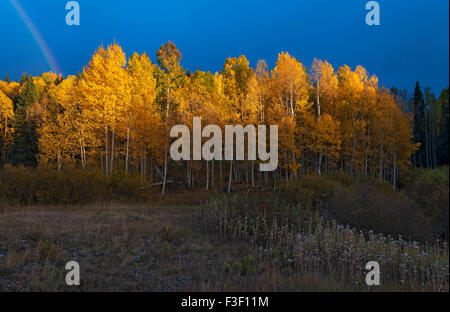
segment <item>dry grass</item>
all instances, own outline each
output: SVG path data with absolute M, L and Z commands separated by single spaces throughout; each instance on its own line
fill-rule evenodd
M 277 267 L 288 276 L 296 276 L 307 285 L 314 284 L 314 275 L 332 277 L 334 284 L 345 290 L 358 291 L 378 290 L 385 291 L 449 291 L 449 250 L 446 242 L 438 241 L 432 245 L 409 241 L 389 235 L 376 234 L 371 231 L 365 232 L 346 226 L 338 225 L 332 220 L 326 220 L 317 213 L 304 210 L 295 205 L 260 200 L 255 202 L 250 198 L 241 196 L 233 197 L 228 196 L 211 202 L 204 208 L 200 224 L 204 231 L 230 241 L 245 241 L 252 245 L 256 257 L 249 259 L 237 267 L 240 271 L 257 270 L 261 268 Z M 366 264 L 370 261 L 377 261 L 380 265 L 381 285 L 377 287 L 369 287 L 365 285 Z
M 228 269 L 239 262 L 252 251 L 248 243 L 228 243 L 222 240 L 215 240 L 211 235 L 200 233 L 197 229 L 197 222 L 200 212 L 199 205 L 174 205 L 169 202 L 184 200 L 182 196 L 165 202 L 131 206 L 115 204 L 103 206 L 37 206 L 14 208 L 4 206 L 0 211 L 0 291 L 242 291 L 247 290 L 264 291 L 289 289 L 281 272 L 268 268 L 261 272 L 253 272 L 243 275 Z M 81 287 L 70 287 L 65 285 L 65 264 L 73 260 L 79 262 L 81 269 Z
M 359 291 L 368 289 L 356 284 L 319 270 L 296 270 L 285 262 L 285 254 L 290 251 L 281 248 L 275 248 L 279 253 L 271 253 L 269 257 L 261 257 L 261 250 L 252 239 L 231 239 L 227 236 L 214 235 L 202 225 L 202 208 L 209 207 L 205 203 L 209 195 L 196 193 L 196 200 L 192 200 L 192 194 L 181 194 L 163 200 L 157 197 L 148 204 L 130 205 L 118 204 L 79 206 L 49 206 L 9 207 L 5 204 L 0 206 L 0 291 Z M 76 260 L 81 266 L 81 287 L 70 287 L 65 285 L 65 263 Z M 407 290 L 393 284 L 371 290 Z M 361 274 L 357 279 L 362 281 L 365 275 Z

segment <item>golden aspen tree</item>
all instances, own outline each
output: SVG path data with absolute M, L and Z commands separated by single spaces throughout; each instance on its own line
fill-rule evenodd
M 158 81 L 160 97 L 163 103 L 162 115 L 165 123 L 165 133 L 163 145 L 165 150 L 164 155 L 164 164 L 163 175 L 162 194 L 164 195 L 167 181 L 168 161 L 169 141 L 170 143 L 169 130 L 172 122 L 171 118 L 172 112 L 176 110 L 176 106 L 182 97 L 181 88 L 185 80 L 185 74 L 184 69 L 181 65 L 181 52 L 176 47 L 176 45 L 169 41 L 167 44 L 163 44 L 157 53 L 158 63 L 160 67 Z
M 135 53 L 127 60 L 122 48 L 115 43 L 106 48 L 100 47 L 80 75 L 63 78 L 52 72 L 45 73 L 38 77 L 24 76 L 22 83 L 0 81 L 0 127 L 1 159 L 3 164 L 7 162 L 7 150 L 13 134 L 14 108 L 22 97 L 26 98 L 20 112 L 22 124 L 28 123 L 37 128 L 40 162 L 55 164 L 59 170 L 67 163 L 79 163 L 84 168 L 90 164 L 98 165 L 107 176 L 123 163 L 126 173 L 139 170 L 143 182 L 147 181 L 148 164 L 150 168 L 152 183 L 156 174 L 161 178 L 162 193 L 166 193 L 169 171 L 178 177 L 185 176 L 187 187 L 193 188 L 198 177 L 208 191 L 216 188 L 215 165 L 219 164 L 220 180 L 230 193 L 233 181 L 255 188 L 260 186 L 263 173 L 267 185 L 269 174 L 260 172 L 255 183 L 255 161 L 244 151 L 244 160 L 227 160 L 229 172 L 227 182 L 222 171 L 222 161 L 194 159 L 184 162 L 174 163 L 169 160 L 170 130 L 173 125 L 182 123 L 193 131 L 193 117 L 201 117 L 202 123 L 218 125 L 224 133 L 225 125 L 279 125 L 279 167 L 271 176 L 275 191 L 277 182 L 285 174 L 287 181 L 296 177 L 298 173 L 316 172 L 321 175 L 339 167 L 354 175 L 374 176 L 391 182 L 395 188 L 398 183 L 398 174 L 409 167 L 409 158 L 418 146 L 412 143 L 412 117 L 402 109 L 394 96 L 385 88 L 380 88 L 378 78 L 374 75 L 370 76 L 364 67 L 358 66 L 353 70 L 345 64 L 336 73 L 331 63 L 315 58 L 308 71 L 300 61 L 286 52 L 280 53 L 274 69 L 270 71 L 266 62 L 260 59 L 254 70 L 245 56 L 227 58 L 220 73 L 213 74 L 199 70 L 186 73 L 181 64 L 181 53 L 172 42 L 162 45 L 157 53 L 158 65 L 153 64 L 145 53 L 141 55 Z M 202 138 L 202 144 L 209 138 Z
M 348 169 L 351 174 L 353 174 L 356 167 L 362 167 L 363 160 L 362 156 L 363 154 L 358 147 L 357 143 L 364 131 L 364 122 L 361 118 L 362 108 L 361 102 L 363 98 L 364 83 L 367 78 L 367 74 L 364 68 L 358 66 L 354 72 L 347 65 L 343 65 L 338 71 L 339 77 L 339 94 L 338 96 L 342 110 L 341 114 L 343 145 L 343 164 L 349 162 Z
M 367 128 L 368 110 L 365 96 L 372 83 L 376 88 L 378 84 L 378 79 L 376 76 L 372 76 L 372 82 L 370 82 L 369 76 L 366 69 L 360 65 L 356 67 L 355 72 L 358 78 L 358 87 L 362 87 L 359 91 L 359 96 L 355 104 L 356 108 L 355 111 L 355 115 L 352 115 L 353 121 L 355 128 L 354 142 L 355 146 L 354 151 L 354 161 L 353 159 L 354 168 L 359 174 L 364 170 L 365 156 L 365 149 L 367 132 Z
M 97 122 L 97 128 L 99 132 L 101 129 L 104 134 L 104 173 L 108 175 L 114 170 L 114 160 L 116 152 L 116 132 L 123 116 L 123 111 L 131 99 L 128 74 L 125 68 L 126 64 L 126 59 L 125 54 L 122 49 L 118 44 L 114 43 L 106 49 L 102 47 L 98 49 L 92 58 L 88 66 L 84 68 L 79 87 L 81 98 L 87 110 L 90 114 L 89 119 Z
M 225 92 L 225 80 L 223 75 L 216 72 L 214 76 L 214 80 L 215 92 L 213 92 L 213 100 L 212 104 L 213 104 L 217 113 L 217 124 L 221 129 L 223 133 L 227 123 L 229 118 L 228 113 L 228 98 Z M 219 176 L 222 184 L 224 180 L 223 165 L 223 160 L 219 160 Z M 224 159 L 223 154 L 221 159 Z
M 13 127 L 14 115 L 13 108 L 13 104 L 12 100 L 8 97 L 0 90 L 0 129 L 2 145 L 2 164 L 5 165 L 7 161 L 7 148 L 12 142 L 14 130 Z
M 270 75 L 267 64 L 265 60 L 259 60 L 256 67 L 255 73 L 258 85 L 257 87 L 258 93 L 257 95 L 258 97 L 260 112 L 259 123 L 264 125 L 265 115 L 265 110 L 267 105 L 268 91 L 268 84 L 270 79 Z
M 124 123 L 123 123 L 126 139 L 125 169 L 128 173 L 130 152 L 130 144 L 133 139 L 135 146 L 135 154 L 139 157 L 141 164 L 141 175 L 145 177 L 144 167 L 143 163 L 147 158 L 147 154 L 149 151 L 153 159 L 161 159 L 157 155 L 158 146 L 155 141 L 157 134 L 160 133 L 161 119 L 155 104 L 156 94 L 156 79 L 154 76 L 155 66 L 151 63 L 150 59 L 146 54 L 140 55 L 136 53 L 130 57 L 128 64 L 128 68 L 131 92 L 131 100 L 124 111 Z
M 377 133 L 378 139 L 378 177 L 380 181 L 384 180 L 385 175 L 386 159 L 386 155 L 389 150 L 389 132 L 391 132 L 389 129 L 392 125 L 390 121 L 390 109 L 389 105 L 390 97 L 389 91 L 383 87 L 380 91 L 378 102 L 378 108 L 377 113 L 378 115 L 376 128 L 378 129 Z
M 270 75 L 267 63 L 265 60 L 259 60 L 256 67 L 255 71 L 255 75 L 257 83 L 256 88 L 258 103 L 259 112 L 258 113 L 259 115 L 257 124 L 264 125 L 266 124 L 266 115 L 268 110 L 267 107 L 269 104 L 269 89 Z M 254 175 L 255 165 L 256 164 L 253 160 L 252 164 L 251 173 L 252 187 L 255 187 Z M 265 171 L 264 175 L 266 186 L 268 182 L 268 173 Z M 258 186 L 260 185 L 261 173 L 258 176 Z M 275 173 L 272 173 L 273 179 Z M 275 188 L 275 182 L 274 185 Z
M 245 100 L 244 109 L 244 125 L 253 125 L 257 126 L 263 124 L 264 112 L 264 86 L 261 77 L 258 78 L 256 74 L 252 74 L 249 80 L 248 87 L 248 92 Z M 246 174 L 247 186 L 250 179 L 252 188 L 256 187 L 255 186 L 255 179 L 254 175 L 255 165 L 255 160 L 249 160 L 246 164 L 245 171 L 246 169 Z M 247 174 L 250 168 L 250 176 Z
M 390 136 L 392 143 L 391 151 L 392 151 L 392 182 L 395 191 L 398 179 L 398 174 L 407 170 L 410 166 L 410 156 L 418 149 L 418 145 L 413 143 L 413 139 L 412 118 L 404 113 L 401 108 L 396 103 L 394 98 L 391 98 L 392 124 L 392 129 L 393 131 Z
M 227 117 L 225 117 L 230 123 L 239 124 L 243 124 L 247 118 L 249 113 L 245 107 L 248 99 L 249 87 L 249 83 L 254 74 L 253 69 L 249 67 L 249 62 L 245 56 L 242 55 L 237 58 L 227 58 L 224 65 L 221 75 L 223 78 L 223 89 L 226 102 Z M 230 192 L 233 173 L 233 160 L 230 160 L 230 168 L 229 175 L 228 192 Z M 240 178 L 238 162 L 236 160 L 236 166 L 234 167 L 234 171 L 236 182 L 240 182 Z
M 377 106 L 377 102 L 379 93 L 378 84 L 378 78 L 373 74 L 365 83 L 365 85 L 362 102 L 361 113 L 362 118 L 365 124 L 365 131 L 362 135 L 362 148 L 364 156 L 364 176 L 367 176 L 369 171 L 369 166 L 371 154 L 371 147 L 373 144 L 373 134 L 376 127 L 374 123 L 378 117 L 375 117 Z
M 27 109 L 28 118 L 32 118 L 36 120 L 41 120 L 43 115 L 49 104 L 49 97 L 51 92 L 55 89 L 57 80 L 59 79 L 55 73 L 51 72 L 47 72 L 37 77 L 33 77 L 33 81 L 36 89 L 36 95 L 38 100 L 31 106 Z
M 335 75 L 333 67 L 326 61 L 319 60 L 315 58 L 311 66 L 310 74 L 312 83 L 314 89 L 315 105 L 315 120 L 317 124 L 323 111 L 327 111 L 330 115 L 332 112 L 330 108 L 335 99 L 338 81 L 337 75 Z M 320 176 L 321 170 L 323 154 L 323 149 L 318 147 L 317 172 Z M 319 146 L 323 146 L 323 142 L 316 141 Z M 329 118 L 325 119 L 330 122 Z M 320 128 L 318 124 L 316 128 Z M 321 135 L 317 138 L 323 137 Z
M 83 115 L 83 111 L 78 100 L 77 77 L 70 76 L 55 87 L 50 89 L 48 94 L 49 98 L 38 132 L 38 141 L 40 153 L 40 161 L 46 163 L 56 160 L 58 169 L 61 169 L 63 162 L 75 162 L 78 156 L 81 161 L 83 169 L 86 165 L 86 144 L 88 132 L 88 124 Z
M 412 143 L 412 133 L 411 118 L 405 115 L 396 104 L 393 96 L 387 88 L 382 88 L 379 93 L 376 105 L 374 127 L 376 128 L 373 155 L 375 162 L 378 175 L 379 180 L 386 180 L 389 176 L 395 187 L 397 180 L 397 171 L 408 168 L 410 155 L 417 149 L 416 145 Z
M 20 93 L 21 86 L 20 84 L 16 82 L 12 82 L 8 83 L 0 81 L 0 90 L 14 102 L 18 97 Z
M 224 94 L 227 98 L 227 105 L 230 121 L 243 121 L 244 117 L 244 102 L 248 92 L 248 84 L 253 74 L 253 70 L 249 67 L 249 63 L 245 56 L 242 55 L 238 58 L 227 58 L 222 71 L 221 72 L 223 79 L 223 88 Z
M 310 86 L 309 77 L 303 64 L 287 52 L 283 52 L 279 54 L 277 63 L 272 73 L 272 97 L 273 105 L 279 107 L 273 112 L 275 116 L 282 116 L 278 123 L 281 127 L 280 132 L 287 131 L 280 136 L 279 140 L 280 144 L 284 151 L 284 155 L 286 172 L 286 179 L 289 179 L 289 170 L 294 177 L 300 167 L 299 158 L 301 151 L 300 147 L 305 142 L 296 142 L 296 134 L 299 130 L 299 125 L 296 120 L 301 115 L 310 113 L 311 104 L 309 101 L 309 94 Z
M 214 93 L 216 89 L 214 77 L 211 73 L 198 70 L 188 77 L 187 82 L 183 89 L 184 95 L 183 100 L 178 107 L 177 112 L 181 122 L 192 130 L 193 130 L 193 126 L 192 122 L 194 117 L 201 117 L 202 121 L 202 124 L 218 124 L 220 121 L 220 114 L 218 110 L 218 106 L 213 103 Z M 194 160 L 186 162 L 186 180 L 188 187 L 193 187 L 193 176 L 196 171 L 201 168 L 201 163 Z M 206 186 L 206 191 L 214 187 L 214 160 L 212 160 L 211 169 L 210 168 L 210 160 L 205 160 Z M 210 179 L 210 172 L 212 173 L 212 177 Z

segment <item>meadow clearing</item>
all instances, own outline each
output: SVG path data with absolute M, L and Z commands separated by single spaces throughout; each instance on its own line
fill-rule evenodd
M 181 192 L 164 197 L 156 195 L 140 203 L 109 201 L 83 205 L 68 204 L 51 205 L 47 204 L 13 205 L 2 202 L 0 210 L 0 291 L 448 291 L 449 275 L 449 261 L 448 238 L 440 241 L 427 232 L 430 218 L 413 214 L 411 205 L 400 206 L 407 198 L 378 184 L 358 182 L 344 188 L 345 178 L 308 177 L 295 184 L 287 185 L 276 194 L 268 190 L 257 192 L 242 191 L 230 194 L 203 192 Z M 369 287 L 365 285 L 365 264 L 369 261 L 379 261 L 381 269 L 381 286 Z M 81 286 L 66 286 L 65 281 L 65 263 L 76 260 L 81 266 Z M 373 210 L 367 210 L 365 201 L 369 201 Z M 347 205 L 351 205 L 351 217 L 346 212 Z M 331 203 L 338 205 L 340 209 L 333 208 Z

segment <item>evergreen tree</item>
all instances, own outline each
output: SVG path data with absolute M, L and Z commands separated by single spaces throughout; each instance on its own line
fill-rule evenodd
M 407 97 L 408 99 L 408 93 L 406 89 L 400 90 L 397 87 L 393 86 L 390 91 L 391 91 L 391 94 L 395 97 L 397 105 L 401 108 L 403 113 L 405 113 L 410 112 L 410 108 L 408 106 L 408 102 Z
M 425 131 L 426 135 L 426 153 L 427 167 L 436 168 L 437 164 L 437 135 L 439 124 L 438 122 L 440 114 L 440 107 L 438 107 L 438 103 L 435 96 L 431 91 L 430 87 L 425 88 L 426 122 L 426 127 Z
M 27 73 L 23 73 L 20 80 L 20 84 L 23 85 L 28 79 L 29 78 Z
M 438 145 L 439 145 L 438 152 L 438 163 L 441 165 L 449 165 L 449 88 L 443 90 L 440 96 L 438 101 L 441 107 L 441 115 L 439 136 L 439 140 Z
M 426 166 L 425 142 L 426 134 L 425 135 L 426 123 L 425 118 L 426 110 L 424 98 L 419 82 L 416 83 L 413 100 L 413 107 L 412 107 L 414 115 L 414 143 L 420 143 L 420 147 L 414 155 L 413 158 L 414 164 L 417 166 Z
M 10 80 L 9 75 L 6 75 L 5 80 L 6 83 L 10 83 Z
M 37 166 L 36 156 L 37 152 L 37 138 L 35 128 L 32 121 L 27 119 L 27 109 L 37 101 L 36 89 L 32 77 L 24 74 L 21 80 L 24 86 L 22 91 L 17 101 L 15 114 L 16 118 L 15 123 L 15 127 L 16 131 L 13 146 L 13 165 Z

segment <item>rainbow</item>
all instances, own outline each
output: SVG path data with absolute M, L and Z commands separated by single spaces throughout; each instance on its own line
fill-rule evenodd
M 62 73 L 57 61 L 46 42 L 37 28 L 31 19 L 23 8 L 20 4 L 18 0 L 9 0 L 12 5 L 17 11 L 20 16 L 23 20 L 39 47 L 50 69 L 57 74 Z

